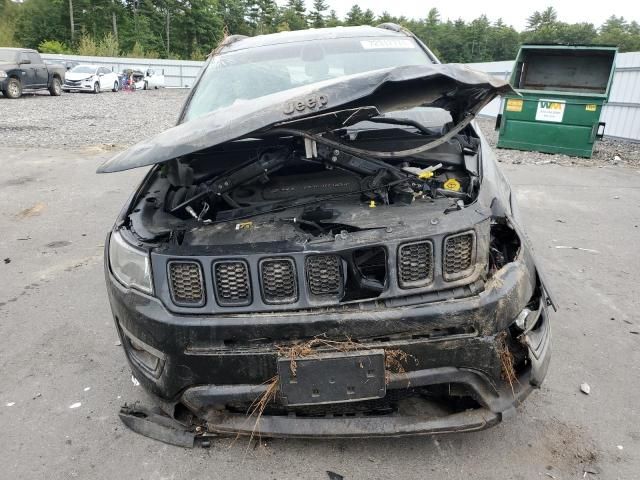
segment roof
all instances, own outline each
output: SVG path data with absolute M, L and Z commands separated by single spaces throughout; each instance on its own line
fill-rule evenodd
M 289 31 L 243 38 L 239 38 L 223 48 L 221 52 L 227 52 L 286 43 L 291 43 L 312 41 L 329 39 L 344 38 L 373 37 L 407 37 L 407 34 L 401 31 L 394 31 L 387 28 L 383 28 L 367 26 L 355 26 L 353 27 L 338 27 Z

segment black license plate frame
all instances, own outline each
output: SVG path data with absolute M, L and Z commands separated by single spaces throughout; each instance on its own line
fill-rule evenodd
M 385 354 L 383 349 L 361 351 L 321 353 L 306 357 L 295 359 L 295 368 L 292 368 L 292 360 L 288 358 L 279 358 L 277 362 L 281 399 L 284 404 L 290 406 L 318 405 L 322 404 L 351 402 L 383 398 L 386 393 L 385 366 Z

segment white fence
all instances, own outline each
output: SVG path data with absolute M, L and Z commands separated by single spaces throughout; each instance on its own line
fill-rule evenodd
M 605 106 L 602 113 L 601 120 L 606 122 L 606 135 L 608 136 L 640 141 L 640 52 L 617 54 L 616 68 L 609 101 Z M 64 59 L 87 63 L 104 65 L 118 72 L 127 68 L 151 68 L 157 71 L 164 71 L 165 79 L 167 87 L 187 88 L 192 86 L 204 62 L 160 59 L 146 59 L 43 54 L 44 59 Z M 468 66 L 508 79 L 513 65 L 513 61 L 473 63 Z M 500 111 L 500 100 L 496 99 L 483 109 L 482 114 L 495 117 Z
M 131 68 L 145 69 L 150 68 L 158 72 L 164 72 L 166 85 L 168 87 L 181 88 L 187 88 L 192 86 L 200 70 L 205 63 L 201 61 L 191 61 L 160 59 L 132 58 L 102 57 L 49 54 L 40 55 L 46 60 L 54 60 L 61 59 L 79 62 L 80 63 L 101 65 L 111 69 L 116 72 Z
M 608 103 L 604 106 L 601 116 L 601 121 L 606 122 L 606 136 L 627 139 L 640 142 L 640 52 L 618 53 L 616 60 L 616 67 Z M 504 78 L 509 78 L 514 61 L 504 61 L 502 62 L 492 62 L 467 64 L 471 67 Z M 495 100 L 482 110 L 481 114 L 494 117 L 500 112 L 501 100 Z

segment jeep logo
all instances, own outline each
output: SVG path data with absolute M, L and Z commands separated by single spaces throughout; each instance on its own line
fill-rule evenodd
M 285 105 L 283 112 L 288 115 L 298 112 L 300 113 L 308 109 L 309 110 L 321 109 L 325 107 L 328 103 L 328 97 L 323 94 L 314 94 L 305 98 L 288 102 Z

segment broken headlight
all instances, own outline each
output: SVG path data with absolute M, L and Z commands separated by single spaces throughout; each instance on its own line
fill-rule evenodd
M 153 289 L 151 275 L 151 269 L 149 255 L 145 252 L 135 248 L 127 243 L 118 232 L 113 232 L 109 244 L 109 262 L 111 270 L 114 275 L 121 283 L 130 288 L 135 288 L 146 293 L 153 294 Z

